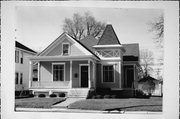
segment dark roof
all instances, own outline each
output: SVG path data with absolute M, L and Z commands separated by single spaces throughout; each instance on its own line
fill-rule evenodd
M 139 57 L 139 44 L 138 43 L 134 43 L 132 44 L 122 44 L 125 50 L 126 50 L 124 54 L 122 55 L 125 56 L 130 56 Z
M 28 51 L 32 52 L 33 53 L 38 53 L 33 50 L 20 43 L 17 41 L 15 41 L 15 47 Z
M 69 36 L 75 40 L 80 44 L 86 49 L 93 54 L 96 58 L 100 59 L 92 50 L 87 47 L 89 46 L 85 46 L 88 44 L 85 45 L 78 40 L 74 39 L 72 36 L 68 34 Z
M 108 24 L 105 29 L 97 45 L 111 45 L 120 44 L 120 43 L 117 36 L 116 35 L 116 34 L 111 24 Z
M 90 35 L 90 36 L 85 37 L 84 39 L 83 39 L 79 41 L 87 47 L 87 48 L 93 52 L 94 52 L 94 48 L 93 47 L 95 44 L 96 46 L 99 40 Z

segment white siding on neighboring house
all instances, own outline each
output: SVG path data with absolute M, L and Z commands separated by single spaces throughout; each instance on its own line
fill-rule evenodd
M 19 59 L 18 57 L 19 62 L 15 62 L 15 73 L 18 73 L 18 84 L 15 85 L 15 90 L 23 90 L 21 89 L 27 90 L 28 88 L 29 78 L 28 80 L 29 74 L 29 58 L 27 57 L 32 56 L 36 54 L 20 49 L 21 48 L 16 48 L 16 52 L 17 50 L 19 54 Z M 20 84 L 20 79 L 22 73 L 22 84 Z M 20 61 L 23 60 L 23 62 Z

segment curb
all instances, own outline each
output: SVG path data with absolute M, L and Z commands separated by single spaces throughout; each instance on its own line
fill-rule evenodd
M 142 111 L 109 111 L 111 112 L 107 111 L 91 110 L 85 110 L 75 109 L 59 108 L 52 108 L 48 109 L 40 108 L 16 108 L 15 112 L 16 111 L 21 112 L 19 111 L 26 112 L 64 112 L 68 113 L 66 112 L 71 113 L 96 113 L 111 114 L 150 114 L 154 115 L 154 114 L 156 115 L 160 115 L 164 113 L 160 112 L 156 112 Z

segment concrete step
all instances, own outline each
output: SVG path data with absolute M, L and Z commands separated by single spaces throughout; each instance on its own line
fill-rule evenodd
M 85 97 L 85 99 L 88 95 L 89 91 L 89 89 L 71 89 L 68 94 L 68 97 Z

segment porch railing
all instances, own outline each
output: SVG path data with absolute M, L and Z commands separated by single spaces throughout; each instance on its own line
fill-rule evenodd
M 59 81 L 53 82 L 47 81 L 49 82 L 44 82 L 32 81 L 31 84 L 31 88 L 70 88 L 70 82 L 68 81 L 61 82 Z

